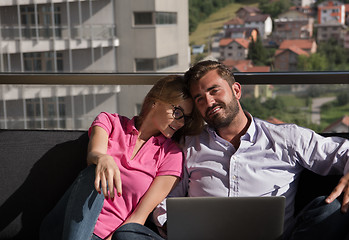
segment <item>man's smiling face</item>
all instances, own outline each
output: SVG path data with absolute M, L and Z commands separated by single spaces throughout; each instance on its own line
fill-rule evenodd
M 222 79 L 219 75 L 216 70 L 211 70 L 206 74 L 199 80 L 191 85 L 190 91 L 193 98 L 196 106 L 206 122 L 211 126 L 215 128 L 220 128 L 227 127 L 235 118 L 239 111 L 239 105 L 238 100 L 235 93 L 235 87 L 238 86 L 240 90 L 240 85 L 235 85 L 239 83 L 235 83 L 231 87 L 226 80 Z

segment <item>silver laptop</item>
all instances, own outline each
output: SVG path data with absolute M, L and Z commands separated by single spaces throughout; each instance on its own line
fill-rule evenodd
M 282 239 L 284 220 L 285 197 L 190 197 L 185 197 L 181 198 L 168 198 L 166 203 L 167 207 L 167 228 L 168 240 L 223 240 L 227 239 L 246 240 L 271 240 Z

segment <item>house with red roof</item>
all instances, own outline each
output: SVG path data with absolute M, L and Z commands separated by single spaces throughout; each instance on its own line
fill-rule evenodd
M 333 133 L 348 132 L 349 130 L 349 116 L 347 115 L 344 116 L 331 124 L 322 131 L 325 133 Z
M 253 65 L 251 60 L 248 61 L 250 62 L 241 62 L 237 64 L 233 67 L 233 70 L 236 72 L 270 72 L 270 66 L 255 66 Z
M 237 17 L 234 18 L 226 22 L 224 25 L 225 36 L 230 37 L 233 28 L 235 32 L 240 28 L 245 28 L 245 31 L 255 29 L 257 29 L 261 37 L 265 38 L 272 33 L 272 26 L 273 26 L 271 17 L 267 14 L 261 14 L 261 12 L 257 7 L 252 7 L 244 6 L 239 9 L 235 12 Z
M 235 39 L 229 38 L 222 38 L 219 43 L 220 57 L 221 60 L 229 59 L 238 60 L 242 60 L 247 58 L 248 52 L 249 40 L 242 38 L 233 38 Z
M 231 19 L 228 21 L 224 23 L 223 27 L 224 29 L 235 28 L 240 28 L 244 27 L 244 20 L 238 17 L 234 17 L 236 18 Z
M 248 16 L 260 14 L 261 12 L 259 8 L 252 6 L 243 6 L 241 7 L 235 12 L 236 16 L 242 19 L 244 19 Z
M 276 50 L 274 57 L 274 66 L 277 71 L 296 71 L 297 69 L 298 56 L 302 55 L 309 56 L 311 54 L 316 52 L 317 45 L 314 39 L 296 39 L 294 40 L 285 40 L 280 44 L 279 49 Z
M 313 39 L 294 39 L 292 40 L 285 40 L 280 44 L 279 49 L 286 49 L 292 46 L 296 46 L 301 49 L 309 53 L 310 54 L 315 53 L 317 49 L 317 45 L 315 40 Z
M 233 70 L 234 69 L 236 65 L 238 65 L 242 63 L 247 64 L 252 64 L 252 61 L 247 59 L 243 60 L 236 60 L 230 59 L 226 59 L 222 61 L 223 64 L 229 68 Z
M 236 17 L 224 23 L 223 28 L 224 33 L 223 34 L 224 38 L 243 38 L 248 39 L 252 38 L 256 39 L 259 33 L 257 28 L 249 27 L 245 27 L 245 21 L 238 17 Z

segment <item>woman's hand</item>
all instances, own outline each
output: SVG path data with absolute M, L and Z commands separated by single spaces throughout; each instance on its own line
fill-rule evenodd
M 118 197 L 119 196 L 121 196 L 122 192 L 120 173 L 119 169 L 113 158 L 110 155 L 106 154 L 101 154 L 97 156 L 96 155 L 97 160 L 97 164 L 95 172 L 95 188 L 100 194 L 101 192 L 101 187 L 106 200 L 109 197 L 113 199 L 115 197 L 114 186 L 116 189 Z M 109 196 L 108 193 L 108 187 L 109 189 Z
M 102 127 L 94 126 L 91 131 L 89 145 L 88 144 L 87 164 L 96 164 L 95 177 L 95 188 L 100 194 L 102 189 L 104 195 L 106 199 L 115 197 L 114 187 L 116 188 L 117 194 L 120 197 L 122 193 L 122 186 L 119 168 L 118 167 L 112 156 L 107 154 L 108 142 L 108 134 Z

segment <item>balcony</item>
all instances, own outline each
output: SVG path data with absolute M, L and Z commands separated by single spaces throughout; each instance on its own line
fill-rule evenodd
M 146 93 L 157 79 L 170 73 L 135 74 L 131 73 L 91 73 L 55 74 L 1 73 L 0 78 L 0 128 L 9 129 L 17 128 L 22 129 L 87 129 L 94 118 L 101 111 L 117 112 L 130 117 L 137 114 Z M 333 123 L 349 114 L 348 105 L 349 101 L 345 100 L 343 107 L 332 107 L 338 109 L 339 113 L 333 113 L 331 105 L 327 109 L 331 116 L 323 116 L 320 107 L 326 103 L 337 101 L 339 95 L 349 91 L 349 72 L 272 72 L 270 73 L 235 73 L 236 80 L 242 84 L 243 88 L 242 103 L 245 109 L 257 117 L 267 120 L 272 117 L 283 122 L 292 123 L 311 128 L 317 132 L 321 132 Z M 330 132 L 340 131 L 349 133 L 349 126 L 342 125 L 337 130 L 329 129 Z M 279 101 L 287 104 L 282 111 L 277 112 Z M 268 117 L 261 107 L 267 106 L 270 115 Z M 324 101 L 319 106 L 319 98 Z
M 1 26 L 0 46 L 3 52 L 10 54 L 22 52 L 31 52 L 48 51 L 52 50 L 52 42 L 54 41 L 55 51 L 70 49 L 83 49 L 93 47 L 115 47 L 119 46 L 119 41 L 116 36 L 116 26 L 111 24 L 108 25 L 95 24 L 91 25 L 85 25 L 72 27 L 66 26 L 37 26 L 39 27 L 31 26 Z
M 22 5 L 26 5 L 34 3 L 30 0 L 20 0 L 20 2 L 17 1 L 15 4 L 13 0 L 1 0 L 0 5 L 1 6 L 12 6 L 17 4 Z M 82 2 L 87 1 L 89 0 L 52 0 L 53 3 L 57 3 L 72 2 L 76 2 L 80 1 Z M 36 4 L 46 4 L 47 2 L 47 0 L 36 0 Z

